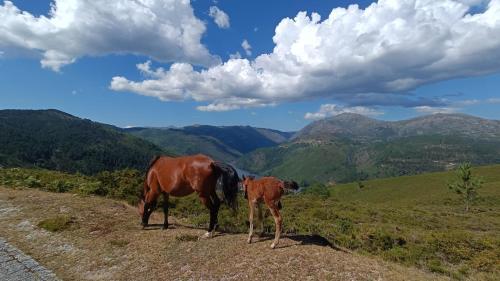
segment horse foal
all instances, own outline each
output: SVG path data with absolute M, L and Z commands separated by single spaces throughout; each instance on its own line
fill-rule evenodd
M 263 222 L 262 213 L 260 209 L 260 205 L 263 201 L 269 209 L 275 221 L 275 238 L 271 246 L 272 250 L 278 245 L 280 236 L 282 229 L 282 218 L 279 210 L 281 207 L 280 200 L 283 193 L 284 193 L 284 189 L 298 189 L 297 183 L 292 181 L 282 181 L 274 177 L 264 177 L 256 180 L 252 177 L 243 177 L 243 185 L 245 193 L 245 198 L 247 198 L 249 206 L 249 230 L 248 243 L 252 243 L 253 229 L 253 220 L 256 207 L 259 207 L 259 217 L 262 229 L 263 227 Z

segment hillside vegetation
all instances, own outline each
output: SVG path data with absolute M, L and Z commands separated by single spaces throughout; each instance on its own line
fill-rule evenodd
M 197 125 L 195 126 L 188 126 L 181 128 L 135 128 L 125 129 L 126 132 L 152 142 L 168 151 L 174 151 L 182 155 L 202 153 L 210 156 L 217 160 L 231 162 L 242 156 L 244 154 L 259 148 L 275 146 L 288 140 L 293 134 L 275 130 L 251 127 L 249 126 L 219 126 Z
M 479 191 L 479 198 L 468 213 L 463 213 L 463 202 L 447 186 L 454 176 L 454 172 L 436 173 L 364 181 L 361 185 L 357 183 L 341 184 L 333 186 L 311 186 L 301 193 L 288 195 L 283 200 L 284 230 L 289 235 L 310 235 L 321 237 L 338 247 L 346 248 L 366 255 L 381 257 L 385 260 L 423 269 L 456 279 L 498 280 L 500 276 L 500 211 L 500 165 L 475 168 L 474 174 L 483 178 L 484 186 Z M 89 177 L 56 173 L 44 170 L 16 169 L 0 169 L 0 185 L 12 187 L 34 187 L 46 190 L 75 192 L 81 194 L 99 194 L 115 198 L 128 199 L 132 204 L 136 197 L 132 193 L 136 192 L 142 178 L 139 172 L 127 171 L 102 174 L 96 177 Z M 171 215 L 200 227 L 205 227 L 208 221 L 208 213 L 195 196 L 171 199 Z M 247 232 L 247 205 L 240 196 L 240 210 L 234 217 L 226 207 L 221 210 L 220 229 L 229 232 Z M 273 222 L 269 217 L 264 227 L 268 232 L 272 232 Z M 57 190 L 58 185 L 71 187 Z
M 69 172 L 79 172 L 87 174 L 94 174 L 101 171 L 129 168 L 143 169 L 154 155 L 168 153 L 153 144 L 136 137 L 120 132 L 118 128 L 84 119 L 79 118 L 57 110 L 0 110 L 0 166 L 11 167 L 36 167 Z
M 500 162 L 500 121 L 488 120 L 460 114 L 439 114 L 421 117 L 403 121 L 392 122 L 376 120 L 355 114 L 343 114 L 311 123 L 295 135 L 291 142 L 272 147 L 258 149 L 241 157 L 237 162 L 237 167 L 262 175 L 273 175 L 285 178 L 293 178 L 305 184 L 317 182 L 347 182 L 365 179 L 417 174 L 427 172 L 448 170 L 462 162 L 469 161 L 477 165 L 495 164 Z

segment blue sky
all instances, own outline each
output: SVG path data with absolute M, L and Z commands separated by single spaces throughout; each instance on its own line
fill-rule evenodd
M 91 44 L 67 48 L 51 44 L 47 36 L 34 40 L 32 45 L 19 43 L 10 37 L 0 38 L 0 108 L 38 109 L 56 108 L 77 116 L 119 126 L 181 126 L 195 124 L 228 125 L 247 125 L 285 130 L 297 130 L 316 119 L 344 112 L 357 112 L 384 120 L 397 120 L 435 112 L 461 112 L 493 119 L 500 119 L 500 63 L 493 62 L 500 56 L 499 39 L 475 31 L 487 41 L 481 42 L 490 47 L 466 53 L 471 47 L 465 44 L 459 34 L 449 40 L 465 59 L 443 57 L 438 67 L 420 67 L 422 61 L 435 63 L 428 50 L 444 48 L 441 41 L 429 40 L 430 46 L 404 45 L 415 38 L 397 38 L 405 35 L 404 26 L 382 35 L 387 40 L 396 40 L 399 45 L 375 64 L 367 62 L 343 80 L 333 81 L 331 77 L 348 69 L 356 62 L 347 61 L 343 64 L 345 57 L 334 57 L 343 50 L 356 50 L 358 45 L 348 45 L 364 37 L 359 36 L 339 47 L 336 42 L 352 34 L 349 29 L 343 31 L 334 26 L 317 34 L 333 41 L 331 49 L 321 50 L 322 46 L 301 45 L 311 61 L 318 57 L 315 67 L 322 66 L 323 75 L 318 69 L 308 72 L 311 67 L 308 63 L 297 63 L 297 78 L 278 87 L 280 81 L 268 81 L 258 78 L 248 88 L 232 84 L 232 77 L 219 76 L 226 73 L 219 64 L 229 62 L 233 54 L 240 53 L 235 62 L 253 62 L 263 54 L 272 54 L 277 43 L 273 41 L 277 26 L 287 17 L 298 23 L 297 12 L 306 11 L 309 18 L 314 11 L 321 16 L 321 20 L 298 27 L 283 22 L 281 35 L 287 36 L 301 28 L 319 27 L 328 17 L 332 9 L 355 3 L 359 5 L 359 10 L 347 10 L 351 16 L 359 16 L 372 1 L 196 1 L 191 3 L 194 14 L 185 16 L 190 20 L 198 20 L 205 29 L 193 44 L 200 47 L 194 55 L 182 50 L 173 55 L 162 51 L 177 45 L 165 37 L 164 46 L 140 46 L 145 39 L 154 41 L 157 37 L 145 33 L 141 38 L 117 39 L 110 43 L 133 44 L 137 43 L 138 47 L 127 53 L 129 45 L 115 49 L 99 49 Z M 178 63 L 191 64 L 193 69 L 189 73 L 191 78 L 220 82 L 213 84 L 180 83 L 176 93 L 168 87 L 180 76 L 170 72 L 171 65 Z M 12 2 L 19 10 L 31 13 L 35 18 L 43 15 L 49 18 L 50 1 L 17 0 Z M 472 3 L 467 12 L 478 15 L 500 4 L 494 1 L 458 1 Z M 41 63 L 43 54 L 52 48 L 75 60 L 62 63 L 53 57 L 43 68 Z M 208 12 L 213 5 L 229 17 L 229 27 L 220 28 Z M 377 20 L 378 28 L 394 25 L 391 14 L 384 16 L 381 5 Z M 30 41 L 38 32 L 29 33 L 5 24 L 10 33 Z M 65 35 L 69 44 L 87 44 L 89 40 Z M 500 35 L 498 19 L 490 22 L 488 31 Z M 145 74 L 136 67 L 149 59 L 151 63 Z M 244 39 L 251 45 L 251 54 L 247 54 L 241 45 Z M 114 77 L 124 78 L 118 86 L 110 86 Z M 295 42 L 316 40 L 290 35 Z M 279 40 L 279 46 L 289 47 L 289 38 Z M 273 75 L 270 64 L 260 63 L 262 68 Z M 207 86 L 214 92 L 206 95 L 198 89 Z M 215 74 L 206 78 L 202 72 L 212 68 Z M 387 79 L 398 83 L 379 83 L 378 79 Z M 379 77 L 381 64 L 388 74 Z M 392 8 L 391 13 L 404 12 L 403 8 Z M 88 10 L 77 10 L 76 15 L 93 12 Z M 344 26 L 355 28 L 355 23 L 346 22 Z M 281 63 L 275 77 L 283 72 Z M 155 74 L 160 66 L 166 71 Z M 76 31 L 63 34 L 79 34 L 80 28 Z M 146 81 L 161 85 L 152 87 Z M 335 59 L 329 60 L 329 51 Z M 10 13 L 15 20 L 19 15 Z M 353 79 L 352 85 L 344 81 Z M 460 28 L 482 28 L 465 26 Z M 183 44 L 180 49 L 190 47 Z M 361 78 L 352 79 L 353 74 Z M 167 13 L 158 16 L 169 17 Z M 319 56 L 313 56 L 316 49 Z

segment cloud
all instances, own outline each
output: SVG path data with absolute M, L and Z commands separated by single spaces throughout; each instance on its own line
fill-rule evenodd
M 419 106 L 430 106 L 434 107 L 447 105 L 447 100 L 442 97 L 426 98 L 428 97 L 419 97 L 412 94 L 378 93 L 363 93 L 359 94 L 340 94 L 336 96 L 336 99 L 344 103 L 349 106 L 366 106 L 370 107 L 375 106 L 399 106 L 409 108 Z
M 488 100 L 487 98 L 487 103 L 492 104 L 500 104 L 500 98 L 489 98 Z
M 251 56 L 252 54 L 252 50 L 251 52 L 252 47 L 246 39 L 244 39 L 241 45 L 245 52 L 247 56 Z
M 240 59 L 242 58 L 241 54 L 237 51 L 236 53 L 232 54 L 229 55 L 230 59 Z
M 208 66 L 218 62 L 218 58 L 211 55 L 204 45 L 199 42 L 206 28 L 203 22 L 195 17 L 189 1 L 177 0 L 164 0 L 136 1 L 118 0 L 114 1 L 100 0 L 55 0 L 48 15 L 35 16 L 18 8 L 10 1 L 5 1 L 0 7 L 0 46 L 8 53 L 8 49 L 23 49 L 42 54 L 41 63 L 43 67 L 57 71 L 65 65 L 70 64 L 80 57 L 87 56 L 98 56 L 110 54 L 134 54 L 148 56 L 162 62 L 185 62 L 201 65 Z
M 381 0 L 362 10 L 357 5 L 333 9 L 326 19 L 322 20 L 319 14 L 300 12 L 293 18 L 284 18 L 276 27 L 273 39 L 275 46 L 271 53 L 262 54 L 251 60 L 234 57 L 221 64 L 206 69 L 196 70 L 185 64 L 173 64 L 170 69 L 153 78 L 147 77 L 142 81 L 132 81 L 120 76 L 112 78 L 111 89 L 129 91 L 170 101 L 172 97 L 210 102 L 213 106 L 225 104 L 224 108 L 246 108 L 245 101 L 249 99 L 255 101 L 247 106 L 261 105 L 319 98 L 343 99 L 342 103 L 349 104 L 349 97 L 359 100 L 360 94 L 370 94 L 372 99 L 379 94 L 389 104 L 388 97 L 393 96 L 402 104 L 413 102 L 413 106 L 431 106 L 424 103 L 433 101 L 419 98 L 401 98 L 401 94 L 425 84 L 449 79 L 482 75 L 499 71 L 500 67 L 500 0 L 490 0 L 478 13 L 469 13 L 472 3 L 477 5 L 478 1 L 430 0 Z
M 219 28 L 221 28 L 226 29 L 230 27 L 230 21 L 229 17 L 226 13 L 215 6 L 211 6 L 209 9 L 209 16 L 214 19 L 214 21 Z
M 375 109 L 361 106 L 350 107 L 342 106 L 334 104 L 323 104 L 317 112 L 311 113 L 306 113 L 304 118 L 308 120 L 316 120 L 325 118 L 333 116 L 344 113 L 354 113 L 363 115 L 368 116 L 378 116 L 384 114 L 384 113 Z
M 449 107 L 439 107 L 421 106 L 417 106 L 419 107 L 415 107 L 415 110 L 420 113 L 430 114 L 445 113 L 454 113 L 460 110 L 459 108 Z

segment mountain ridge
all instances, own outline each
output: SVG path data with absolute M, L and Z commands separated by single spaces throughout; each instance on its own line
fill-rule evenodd
M 5 166 L 38 167 L 69 172 L 79 172 L 87 174 L 94 174 L 101 171 L 128 168 L 143 169 L 154 155 L 169 153 L 150 143 L 131 135 L 120 132 L 118 128 L 114 126 L 76 117 L 70 114 L 54 109 L 46 110 L 0 110 L 0 165 Z

